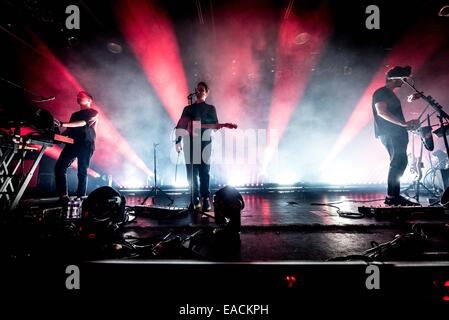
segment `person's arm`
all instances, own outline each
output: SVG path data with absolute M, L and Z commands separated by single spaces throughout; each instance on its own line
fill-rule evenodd
M 61 122 L 60 126 L 66 128 L 74 128 L 87 126 L 91 127 L 91 126 L 95 127 L 98 120 L 98 113 L 96 110 L 90 109 L 89 111 L 84 113 L 80 119 L 76 120 L 75 120 L 67 122 Z
M 175 143 L 176 151 L 179 153 L 182 149 L 182 143 L 181 145 L 182 139 L 182 135 L 178 133 L 178 129 L 186 130 L 188 126 L 188 121 L 189 121 L 186 108 L 184 108 L 181 116 L 175 128 L 175 134 L 176 138 Z
M 187 107 L 185 107 L 178 122 L 176 126 L 177 129 L 186 129 L 188 128 L 188 124 L 190 117 L 188 113 Z
M 408 121 L 403 121 L 399 119 L 388 110 L 388 107 L 386 103 L 382 101 L 375 103 L 375 107 L 378 115 L 385 120 L 397 125 L 404 127 L 411 130 L 416 129 L 419 125 L 419 120 L 417 119 L 412 120 Z
M 219 123 L 216 110 L 215 106 L 212 106 L 211 117 L 213 121 L 212 123 L 217 124 Z
M 378 115 L 385 120 L 397 125 L 404 127 L 408 126 L 407 125 L 406 122 L 399 119 L 388 110 L 388 105 L 384 102 L 383 101 L 375 103 L 375 107 Z
M 86 121 L 82 120 L 77 120 L 79 121 L 65 122 L 61 122 L 61 127 L 66 128 L 71 128 L 82 127 L 86 125 L 87 123 Z

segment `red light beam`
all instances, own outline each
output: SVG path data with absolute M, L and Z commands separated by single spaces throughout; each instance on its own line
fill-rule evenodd
M 311 73 L 311 71 L 330 33 L 331 26 L 326 7 L 321 7 L 310 13 L 305 13 L 301 16 L 297 16 L 291 12 L 288 19 L 283 19 L 281 23 L 279 31 L 274 87 L 272 95 L 272 100 L 270 109 L 268 130 L 278 130 L 277 138 L 271 140 L 267 149 L 263 171 L 271 160 L 278 145 L 287 127 L 291 117 L 296 107 L 299 103 L 307 86 Z
M 68 106 L 76 104 L 76 95 L 78 91 L 84 90 L 89 91 L 85 89 L 68 69 L 38 37 L 32 34 L 33 40 L 38 50 L 42 53 L 43 57 L 25 56 L 24 67 L 24 75 L 27 86 L 35 92 L 48 93 L 57 93 L 57 100 L 53 103 L 45 104 L 57 119 L 69 119 L 71 112 L 76 110 L 69 108 L 63 108 L 60 106 Z M 94 154 L 93 161 L 106 170 L 120 171 L 123 164 L 123 159 L 130 162 L 147 176 L 153 174 L 143 161 L 134 151 L 128 143 L 115 128 L 111 122 L 102 111 L 102 109 L 98 104 L 93 107 L 100 112 L 100 119 L 97 131 L 97 149 Z
M 125 36 L 133 51 L 143 68 L 149 82 L 153 87 L 158 95 L 173 122 L 177 121 L 186 102 L 187 93 L 189 92 L 176 38 L 173 26 L 168 16 L 159 8 L 149 1 L 139 0 L 130 1 L 122 0 L 117 4 L 117 14 L 120 28 Z
M 366 89 L 332 148 L 323 162 L 321 166 L 321 170 L 325 170 L 356 135 L 372 121 L 372 116 L 371 101 L 374 91 L 385 84 L 385 73 L 387 70 L 385 66 L 391 67 L 397 65 L 411 65 L 413 72 L 416 72 L 425 65 L 426 61 L 433 55 L 442 44 L 444 39 L 441 33 L 435 30 L 432 26 L 427 25 L 415 28 L 404 37 L 393 49 L 391 53 L 383 62 L 381 67 L 373 77 L 371 82 Z

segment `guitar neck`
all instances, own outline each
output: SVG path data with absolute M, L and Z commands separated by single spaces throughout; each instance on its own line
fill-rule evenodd
M 193 123 L 193 127 L 193 128 L 210 129 L 218 129 L 225 128 L 236 129 L 237 127 L 237 125 L 230 123 L 226 123 L 208 124 L 202 124 L 198 121 L 197 123 Z M 188 127 L 187 128 L 190 132 L 192 125 L 192 124 L 189 123 Z
M 225 126 L 224 124 L 201 124 L 201 128 L 210 129 L 219 129 Z

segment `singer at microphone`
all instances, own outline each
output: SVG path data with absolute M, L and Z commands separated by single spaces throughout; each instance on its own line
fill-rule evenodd
M 190 99 L 196 95 L 198 93 L 196 92 L 192 93 L 191 93 L 186 97 L 189 99 Z
M 186 165 L 187 177 L 189 182 L 191 194 L 191 200 L 190 209 L 207 211 L 211 210 L 211 202 L 210 198 L 211 194 L 209 185 L 210 173 L 211 145 L 212 141 L 210 133 L 205 129 L 198 130 L 200 135 L 196 135 L 193 131 L 193 122 L 198 121 L 205 125 L 211 125 L 218 124 L 218 119 L 215 106 L 205 103 L 209 93 L 209 86 L 204 82 L 199 82 L 196 87 L 195 93 L 192 93 L 187 97 L 196 96 L 196 101 L 184 107 L 182 114 L 175 128 L 180 129 L 179 134 L 176 138 L 175 148 L 178 153 L 183 151 Z M 181 135 L 181 131 L 187 132 L 187 135 Z M 201 196 L 202 202 L 200 200 Z

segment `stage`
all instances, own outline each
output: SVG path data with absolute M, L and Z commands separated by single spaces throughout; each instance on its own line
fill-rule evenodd
M 235 298 L 253 298 L 260 304 L 271 299 L 320 298 L 424 298 L 449 301 L 449 99 L 449 6 L 443 1 L 378 1 L 374 4 L 336 1 L 208 0 L 171 1 L 149 0 L 54 1 L 50 0 L 0 1 L 0 42 L 4 47 L 0 69 L 0 263 L 7 269 L 0 278 L 1 287 L 10 296 L 77 297 L 156 297 L 161 300 L 180 289 L 178 316 L 204 316 L 204 309 L 188 308 L 186 294 L 200 290 L 199 298 L 224 303 L 230 290 Z
M 4 248 L 8 248 L 9 258 L 3 256 L 6 264 L 14 268 L 11 274 L 24 273 L 29 266 L 36 266 L 42 273 L 42 279 L 32 281 L 48 281 L 51 294 L 58 291 L 56 282 L 64 275 L 54 276 L 55 269 L 68 265 L 81 266 L 90 281 L 88 295 L 111 295 L 121 290 L 140 290 L 146 285 L 168 293 L 164 278 L 170 278 L 169 282 L 184 288 L 193 285 L 210 291 L 212 285 L 222 288 L 240 283 L 243 291 L 234 297 L 242 298 L 243 293 L 272 298 L 276 293 L 287 300 L 296 297 L 322 298 L 324 283 L 345 286 L 332 289 L 333 294 L 344 291 L 352 298 L 397 298 L 400 291 L 402 298 L 435 298 L 439 291 L 431 290 L 425 286 L 434 280 L 443 279 L 449 258 L 448 215 L 445 210 L 424 211 L 419 207 L 410 210 L 397 208 L 395 212 L 364 214 L 358 212 L 359 206 L 384 208 L 382 187 L 293 187 L 240 189 L 246 206 L 241 213 L 240 241 L 236 243 L 232 238 L 227 238 L 225 243 L 218 244 L 212 233 L 217 227 L 213 219 L 214 211 L 208 213 L 213 217 L 206 217 L 199 213 L 182 214 L 151 210 L 154 199 L 158 208 L 164 208 L 165 197 L 149 198 L 145 206 L 150 209 L 136 214 L 135 205 L 139 206 L 149 190 L 121 190 L 129 206 L 127 210 L 134 218 L 124 223 L 114 236 L 100 239 L 90 236 L 80 239 L 70 234 L 74 227 L 65 219 L 58 221 L 48 215 L 42 220 L 16 221 L 18 229 L 14 230 L 13 224 L 2 225 L 8 229 L 2 231 Z M 388 271 L 383 283 L 389 288 L 381 294 L 362 293 L 356 288 L 365 268 L 373 263 Z M 186 207 L 190 196 L 183 189 L 173 189 L 166 192 L 174 201 L 171 207 Z M 288 290 L 290 281 L 283 278 L 305 274 L 309 282 L 293 292 Z M 49 208 L 55 199 L 24 199 L 27 208 L 38 205 Z M 266 279 L 259 282 L 244 280 L 255 272 Z M 127 281 L 123 275 L 131 273 L 139 277 L 141 282 Z M 419 276 L 419 281 L 409 283 L 410 271 Z M 19 277 L 22 284 L 31 279 Z M 421 202 L 426 203 L 427 197 L 422 195 Z M 340 275 L 336 277 L 329 278 L 329 274 Z M 313 280 L 318 286 L 311 288 Z
M 430 228 L 445 225 L 449 220 L 449 215 L 440 211 L 422 212 L 418 209 L 408 213 L 400 209 L 390 214 L 364 216 L 358 212 L 358 206 L 375 207 L 385 207 L 383 193 L 379 187 L 364 192 L 361 187 L 303 188 L 284 188 L 257 189 L 242 191 L 246 206 L 241 215 L 242 227 L 240 257 L 241 261 L 262 261 L 307 260 L 324 261 L 346 256 L 360 254 L 371 247 L 371 242 L 383 243 L 393 240 L 396 234 L 411 232 L 413 224 L 419 224 Z M 139 217 L 126 227 L 132 233 L 147 230 L 177 230 L 207 227 L 214 223 L 213 219 L 202 217 L 199 213 L 178 218 L 153 220 L 150 213 Z M 188 205 L 188 195 L 174 194 L 175 205 L 184 206 Z M 344 216 L 344 213 L 353 213 L 354 216 Z M 338 214 L 338 207 L 343 212 L 342 216 Z M 427 198 L 421 200 L 426 206 Z M 390 257 L 390 261 L 400 257 Z M 163 203 L 164 198 L 156 199 Z

